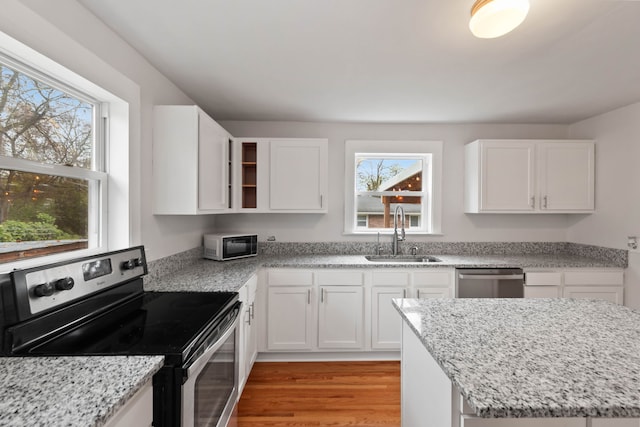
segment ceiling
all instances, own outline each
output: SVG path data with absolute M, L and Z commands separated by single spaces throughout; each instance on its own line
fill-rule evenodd
M 472 0 L 129 0 L 123 1 L 79 0 L 217 120 L 269 120 L 410 123 L 572 123 L 640 100 L 640 0 L 532 0 L 528 18 L 516 31 L 497 39 L 475 39 L 467 28 Z

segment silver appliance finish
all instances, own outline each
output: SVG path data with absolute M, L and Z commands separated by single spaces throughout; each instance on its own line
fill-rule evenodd
M 461 268 L 456 270 L 456 298 L 524 298 L 524 274 L 522 269 L 516 268 L 495 269 L 489 268 L 479 268 L 471 269 Z
M 237 326 L 240 318 L 236 317 L 223 336 L 209 346 L 204 353 L 187 367 L 187 379 L 182 388 L 182 427 L 210 426 L 215 427 L 237 427 L 237 419 L 234 413 L 238 396 L 239 357 L 238 352 L 239 347 Z

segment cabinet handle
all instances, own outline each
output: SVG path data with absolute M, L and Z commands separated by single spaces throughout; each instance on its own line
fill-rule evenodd
M 545 196 L 543 198 L 543 207 L 546 209 L 548 205 L 548 198 L 549 197 Z
M 321 290 L 321 303 L 324 303 L 324 299 L 326 299 L 324 297 L 325 291 L 323 287 Z
M 407 293 L 406 289 L 404 289 L 402 290 L 403 298 L 406 298 L 406 293 Z
M 531 205 L 530 203 L 531 208 L 535 208 L 535 196 L 532 196 L 531 199 Z
M 323 206 L 323 195 L 320 195 L 320 208 L 324 207 Z
M 246 318 L 245 323 L 248 323 L 246 324 L 251 325 L 251 316 L 249 312 L 246 313 Z
M 417 297 L 419 300 L 420 296 L 420 291 L 421 290 L 417 289 Z
M 310 304 L 311 304 L 311 291 L 312 290 L 308 289 L 307 294 L 307 303 Z
M 250 318 L 254 320 L 255 312 L 254 302 L 252 302 L 249 308 Z

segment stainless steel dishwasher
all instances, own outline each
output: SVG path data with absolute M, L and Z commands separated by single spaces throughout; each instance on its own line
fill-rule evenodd
M 516 268 L 501 269 L 487 268 L 458 268 L 456 271 L 456 298 L 524 298 L 524 274 L 522 269 Z

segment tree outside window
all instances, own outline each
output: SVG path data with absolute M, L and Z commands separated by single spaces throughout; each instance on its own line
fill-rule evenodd
M 43 248 L 59 246 L 63 243 L 71 244 L 61 250 L 73 250 L 87 246 L 91 179 L 78 176 L 77 169 L 90 171 L 96 169 L 94 157 L 94 120 L 96 104 L 63 91 L 0 62 L 0 243 L 0 262 L 6 262 L 17 258 L 10 253 L 19 252 L 19 257 L 28 256 L 30 251 L 41 254 Z M 44 173 L 43 165 L 50 165 L 51 173 Z

